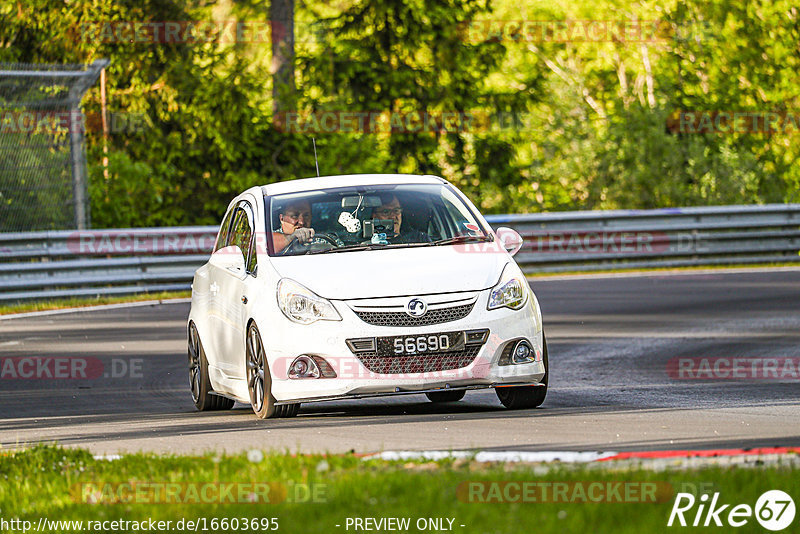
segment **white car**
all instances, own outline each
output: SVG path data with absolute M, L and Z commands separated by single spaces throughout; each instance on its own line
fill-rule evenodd
M 460 191 L 441 177 L 408 175 L 349 175 L 294 180 L 249 188 L 230 202 L 209 261 L 195 272 L 187 329 L 191 395 L 198 410 L 228 409 L 237 401 L 250 404 L 259 418 L 296 416 L 300 403 L 390 395 L 424 393 L 432 402 L 453 402 L 462 399 L 468 389 L 494 388 L 501 403 L 509 408 L 534 408 L 545 400 L 548 377 L 548 357 L 539 304 L 513 256 L 523 243 L 518 233 L 505 227 L 494 232 L 476 208 Z

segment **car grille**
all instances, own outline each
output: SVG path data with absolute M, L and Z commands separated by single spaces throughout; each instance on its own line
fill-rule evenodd
M 376 352 L 368 353 L 356 353 L 355 355 L 369 371 L 381 374 L 405 374 L 422 373 L 452 370 L 465 367 L 473 363 L 482 345 L 467 345 L 464 349 L 456 351 L 449 351 L 418 355 L 398 355 L 390 354 L 384 355 Z
M 470 313 L 474 305 L 474 301 L 467 304 L 437 309 L 429 310 L 423 317 L 412 317 L 403 311 L 384 312 L 368 311 L 355 311 L 359 318 L 369 324 L 379 326 L 391 326 L 402 327 L 425 326 L 444 323 L 462 319 Z

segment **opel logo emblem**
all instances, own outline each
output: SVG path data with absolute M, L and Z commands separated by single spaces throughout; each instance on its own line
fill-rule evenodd
M 420 317 L 426 314 L 427 310 L 427 304 L 422 300 L 418 298 L 414 298 L 409 301 L 406 306 L 406 312 L 409 316 L 414 317 Z

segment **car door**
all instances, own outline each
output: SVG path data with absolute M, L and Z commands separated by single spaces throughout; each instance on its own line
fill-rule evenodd
M 195 274 L 192 285 L 192 313 L 200 330 L 204 349 L 210 367 L 216 367 L 217 357 L 217 345 L 215 341 L 218 337 L 221 323 L 219 316 L 220 304 L 219 285 L 217 281 L 219 276 L 216 272 L 219 268 L 219 263 L 215 260 L 215 256 L 219 251 L 227 246 L 234 215 L 236 211 L 236 204 L 229 207 L 219 229 L 211 257 L 208 262 L 198 269 Z
M 246 310 L 246 290 L 248 278 L 255 274 L 255 251 L 253 246 L 254 238 L 254 217 L 251 203 L 242 200 L 236 206 L 230 231 L 226 243 L 226 248 L 218 252 L 226 254 L 241 253 L 245 268 L 241 269 L 223 265 L 231 262 L 220 262 L 211 269 L 211 291 L 214 308 L 212 312 L 215 336 L 213 341 L 217 367 L 227 379 L 243 379 L 245 346 Z M 238 252 L 230 247 L 234 245 L 238 247 Z

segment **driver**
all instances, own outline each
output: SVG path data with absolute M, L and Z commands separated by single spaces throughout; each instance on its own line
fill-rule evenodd
M 393 230 L 394 236 L 387 236 L 392 243 L 401 243 L 405 244 L 430 242 L 431 238 L 425 233 L 410 227 L 403 227 L 402 222 L 403 209 L 398 199 L 394 194 L 388 193 L 380 194 L 382 205 L 373 210 L 373 218 L 383 220 L 392 220 L 394 224 Z
M 310 203 L 306 200 L 296 200 L 282 207 L 279 211 L 280 228 L 272 233 L 274 249 L 276 253 L 282 251 L 295 241 L 301 244 L 308 244 L 312 239 L 315 233 L 314 229 L 310 227 L 311 221 L 311 208 Z

